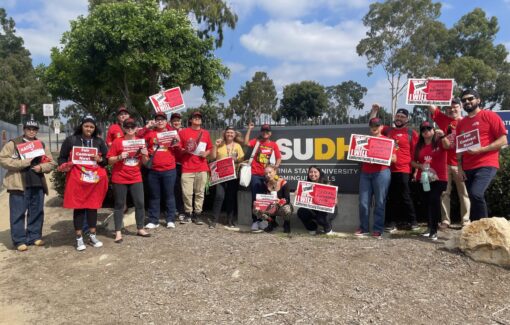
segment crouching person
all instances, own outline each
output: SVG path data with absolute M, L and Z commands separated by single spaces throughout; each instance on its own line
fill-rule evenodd
M 29 245 L 44 246 L 44 242 L 42 239 L 42 230 L 44 219 L 44 194 L 48 194 L 48 188 L 44 173 L 48 173 L 56 167 L 55 163 L 48 148 L 41 142 L 43 148 L 37 148 L 40 140 L 36 138 L 39 128 L 37 121 L 33 120 L 29 120 L 24 123 L 23 130 L 23 135 L 10 141 L 5 144 L 0 153 L 0 166 L 7 170 L 3 183 L 9 194 L 10 224 L 12 242 L 18 251 L 26 251 Z M 38 156 L 34 158 L 23 158 L 24 154 L 19 152 L 27 150 L 32 151 L 44 149 L 44 155 Z M 22 144 L 34 142 L 33 150 Z

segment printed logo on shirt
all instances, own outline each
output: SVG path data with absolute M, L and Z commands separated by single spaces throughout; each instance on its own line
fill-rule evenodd
M 257 161 L 262 164 L 268 164 L 273 151 L 274 150 L 270 147 L 262 145 L 260 145 L 259 148 L 259 152 L 257 157 Z
M 473 123 L 472 126 L 478 126 L 480 124 L 479 121 L 477 121 Z

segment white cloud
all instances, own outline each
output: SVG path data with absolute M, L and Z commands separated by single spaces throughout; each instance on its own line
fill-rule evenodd
M 186 108 L 195 108 L 205 103 L 205 101 L 202 96 L 203 96 L 203 92 L 201 88 L 199 87 L 191 87 L 190 91 L 183 92 L 183 97 Z
M 235 74 L 240 73 L 246 70 L 246 66 L 240 63 L 236 62 L 224 62 L 224 66 L 225 65 L 230 69 L 231 73 L 231 74 Z

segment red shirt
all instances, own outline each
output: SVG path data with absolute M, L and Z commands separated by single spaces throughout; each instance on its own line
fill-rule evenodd
M 203 129 L 195 130 L 190 127 L 179 131 L 180 143 L 181 148 L 185 150 L 181 152 L 182 172 L 185 173 L 192 173 L 209 171 L 209 167 L 206 158 L 189 152 L 189 150 L 197 150 L 203 149 L 204 152 L 212 149 L 212 143 L 210 137 L 209 132 Z
M 409 137 L 408 128 L 396 128 L 384 126 L 382 133 L 395 141 L 395 146 L 396 162 L 391 164 L 391 172 L 411 173 L 411 165 L 410 165 L 414 151 L 414 148 L 418 140 L 418 134 L 413 129 L 411 139 L 411 144 L 409 141 Z
M 480 142 L 482 147 L 488 146 L 488 145 L 507 133 L 506 129 L 502 120 L 497 114 L 489 110 L 482 110 L 473 117 L 466 116 L 458 123 L 457 130 L 458 135 L 477 129 L 479 130 Z M 499 168 L 499 149 L 473 155 L 466 152 L 462 152 L 462 166 L 463 170 L 470 170 L 482 167 L 492 167 Z
M 364 162 L 361 165 L 361 170 L 363 173 L 370 174 L 380 172 L 389 168 L 391 168 L 389 166 L 378 164 L 376 164 Z M 395 149 L 395 145 L 394 147 L 393 152 L 394 155 L 396 153 Z M 389 138 L 387 137 L 382 135 L 379 137 L 384 138 Z
M 447 168 L 447 151 L 440 145 L 433 150 L 432 144 L 428 144 L 423 146 L 419 152 L 418 161 L 419 164 L 429 163 L 431 169 L 432 169 L 437 173 L 438 180 L 443 181 L 448 181 Z M 421 176 L 422 170 L 418 168 L 417 176 L 417 180 L 421 180 Z
M 111 179 L 112 183 L 123 184 L 132 184 L 142 182 L 142 178 L 140 170 L 141 162 L 141 155 L 137 155 L 135 156 L 126 158 L 117 162 L 113 165 Z M 124 136 L 114 140 L 112 145 L 111 145 L 107 154 L 107 158 L 119 156 L 124 150 L 123 145 Z
M 275 159 L 281 159 L 281 154 L 278 146 L 276 143 L 269 140 L 264 141 L 260 143 L 259 147 L 257 151 L 254 156 L 251 167 L 252 167 L 252 175 L 264 176 L 264 170 L 270 163 L 270 159 L 274 151 Z M 250 140 L 248 147 L 254 148 L 256 143 L 258 140 L 257 138 Z
M 114 140 L 118 138 L 120 138 L 124 136 L 124 133 L 120 125 L 116 123 L 110 126 L 107 132 L 106 141 L 107 146 L 111 146 L 112 145 Z
M 458 164 L 455 150 L 456 150 L 455 142 L 456 130 L 459 120 L 456 120 L 448 116 L 439 110 L 439 108 L 436 108 L 432 115 L 432 119 L 436 122 L 439 127 L 449 139 L 451 145 L 447 152 L 447 164 L 453 166 L 457 166 Z
M 170 170 L 175 169 L 176 165 L 174 153 L 175 148 L 169 148 L 163 145 L 158 145 L 158 141 L 157 134 L 161 132 L 166 132 L 169 130 L 165 128 L 160 130 L 159 129 L 155 129 L 149 132 L 145 135 L 145 139 L 147 143 L 148 147 L 149 154 L 152 158 L 152 170 L 159 171 L 166 171 Z

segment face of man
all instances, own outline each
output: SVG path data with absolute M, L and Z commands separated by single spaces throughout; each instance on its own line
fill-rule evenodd
M 452 105 L 447 107 L 446 110 L 447 116 L 456 120 L 461 118 L 461 107 L 459 104 L 453 103 Z
M 201 126 L 202 120 L 201 116 L 197 115 L 196 115 L 192 117 L 192 126 Z
M 181 127 L 181 119 L 179 118 L 173 118 L 171 121 L 171 125 L 176 129 L 180 129 Z
M 24 136 L 25 138 L 30 140 L 35 138 L 38 132 L 38 128 L 28 126 L 23 129 L 24 131 Z
M 398 112 L 395 116 L 394 121 L 394 125 L 398 128 L 404 127 L 407 123 L 408 122 L 408 118 L 406 115 L 399 113 Z
M 463 96 L 461 100 L 463 105 L 463 109 L 468 113 L 470 113 L 474 111 L 479 108 L 480 103 L 480 99 L 471 94 L 465 94 L 467 95 Z
M 121 111 L 117 116 L 118 123 L 119 122 L 122 126 L 122 122 L 130 117 L 129 113 L 125 111 Z
M 155 118 L 155 120 L 156 128 L 161 129 L 165 128 L 167 124 L 167 119 L 163 117 L 159 117 L 159 116 Z

